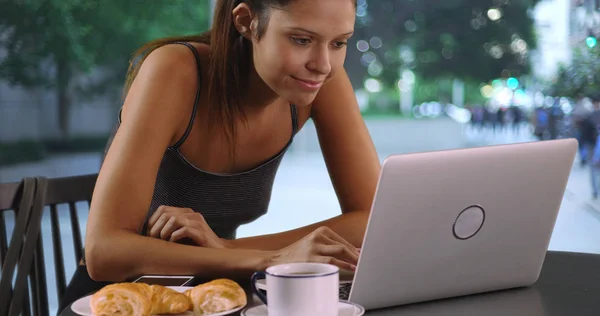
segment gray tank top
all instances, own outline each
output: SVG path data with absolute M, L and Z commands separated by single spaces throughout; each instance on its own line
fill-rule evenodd
M 298 129 L 297 109 L 295 105 L 290 104 L 292 125 L 291 136 L 287 144 L 281 151 L 258 166 L 250 170 L 233 174 L 218 174 L 205 171 L 198 168 L 188 161 L 179 150 L 191 131 L 198 105 L 201 87 L 200 59 L 198 53 L 194 47 L 188 43 L 177 42 L 190 48 L 194 54 L 198 65 L 198 79 L 199 85 L 192 114 L 186 131 L 182 138 L 174 145 L 166 149 L 158 171 L 152 200 L 143 230 L 145 234 L 148 220 L 160 205 L 187 208 L 191 209 L 202 214 L 208 224 L 219 237 L 227 239 L 235 239 L 237 229 L 240 225 L 252 222 L 266 213 L 269 205 L 275 176 L 283 156 L 291 144 Z M 119 112 L 117 130 L 121 122 L 121 116 Z M 114 132 L 109 141 L 109 146 L 114 136 Z

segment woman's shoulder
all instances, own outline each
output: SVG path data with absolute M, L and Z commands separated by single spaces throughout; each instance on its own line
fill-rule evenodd
M 150 53 L 144 61 L 142 67 L 152 68 L 156 68 L 168 71 L 174 75 L 178 74 L 189 78 L 190 76 L 197 77 L 198 74 L 197 69 L 204 69 L 207 64 L 209 47 L 205 44 L 191 42 L 187 42 L 190 46 L 183 45 L 182 43 L 174 43 L 166 44 L 155 49 Z M 200 67 L 198 67 L 198 61 L 190 48 L 195 50 L 200 61 Z
M 208 59 L 209 54 L 210 50 L 210 46 L 208 44 L 200 42 L 186 42 L 189 44 L 193 46 L 199 54 L 202 59 Z
M 121 117 L 121 122 L 126 122 L 130 116 L 138 116 L 151 117 L 158 120 L 167 117 L 177 125 L 188 122 L 189 114 L 193 106 L 198 85 L 198 72 L 197 61 L 189 47 L 179 44 L 166 44 L 155 49 L 144 59 L 124 101 Z

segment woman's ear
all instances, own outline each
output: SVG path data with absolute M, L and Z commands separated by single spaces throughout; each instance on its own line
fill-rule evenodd
M 252 40 L 252 36 L 255 26 L 254 22 L 253 24 L 254 16 L 253 12 L 247 3 L 241 2 L 232 12 L 234 25 L 238 32 L 244 37 L 249 40 Z

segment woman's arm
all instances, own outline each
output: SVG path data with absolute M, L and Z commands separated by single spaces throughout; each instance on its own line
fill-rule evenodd
M 123 111 L 123 121 L 111 145 L 98 177 L 88 218 L 85 250 L 88 271 L 93 279 L 100 280 L 120 281 L 133 276 L 152 273 L 171 274 L 189 274 L 206 276 L 239 274 L 248 275 L 253 271 L 264 268 L 269 253 L 258 251 L 242 251 L 211 249 L 181 245 L 139 235 L 150 205 L 159 166 L 166 148 L 177 141 L 183 134 L 192 110 L 197 83 L 197 68 L 195 60 L 188 48 L 180 45 L 169 45 L 152 52 L 144 63 L 125 100 Z
M 346 72 L 342 69 L 320 90 L 312 106 L 311 115 L 317 129 L 319 140 L 329 173 L 342 210 L 342 215 L 333 218 L 319 223 L 286 232 L 240 239 L 230 242 L 230 247 L 252 249 L 274 250 L 287 246 L 306 235 L 319 226 L 326 226 L 357 247 L 361 247 L 367 223 L 379 176 L 381 165 L 374 146 L 359 109 L 354 92 Z
M 366 227 L 370 212 L 368 208 L 366 211 L 347 212 L 327 220 L 285 232 L 250 237 L 227 241 L 225 241 L 227 248 L 234 249 L 249 249 L 269 251 L 278 250 L 287 246 L 299 240 L 319 227 L 327 227 L 333 231 L 351 244 L 356 248 L 361 248 Z

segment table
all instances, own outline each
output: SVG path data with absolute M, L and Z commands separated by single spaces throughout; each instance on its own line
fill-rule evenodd
M 524 288 L 474 295 L 464 297 L 376 310 L 367 311 L 365 315 L 370 316 L 439 316 L 460 316 L 467 315 L 490 316 L 525 316 L 600 315 L 600 255 L 549 251 L 546 257 L 539 280 L 532 286 Z M 59 315 L 64 316 L 77 316 L 68 308 Z M 251 298 L 251 304 L 258 304 L 257 298 Z

